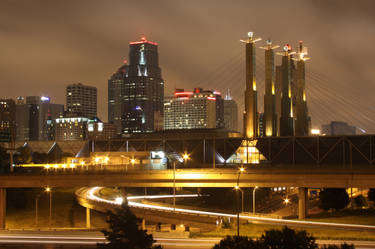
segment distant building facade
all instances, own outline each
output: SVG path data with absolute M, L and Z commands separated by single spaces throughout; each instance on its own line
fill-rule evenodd
M 12 99 L 0 99 L 0 132 L 3 133 L 9 134 L 9 136 L 13 139 L 15 139 L 16 129 L 15 116 L 16 108 L 15 101 Z
M 116 137 L 116 129 L 114 125 L 110 123 L 105 123 L 95 117 L 91 119 L 84 117 L 79 117 L 74 116 L 70 117 L 61 117 L 56 119 L 54 123 L 55 129 L 55 135 L 56 141 L 64 141 L 87 140 L 87 139 L 94 140 L 107 140 L 112 139 Z
M 45 96 L 27 96 L 25 103 L 24 98 L 20 97 L 17 98 L 16 111 L 15 117 L 16 123 L 16 141 L 33 141 L 42 140 L 40 141 L 54 140 L 54 131 L 53 121 L 61 115 L 63 114 L 64 109 L 64 105 L 60 104 L 55 104 L 50 102 L 50 98 Z
M 355 135 L 356 133 L 356 128 L 355 126 L 351 126 L 345 122 L 339 121 L 332 121 L 330 124 L 322 125 L 322 129 L 321 133 L 327 135 Z
M 237 103 L 234 101 L 230 95 L 229 88 L 224 99 L 224 126 L 227 130 L 232 131 L 238 131 L 238 110 Z
M 80 83 L 72 84 L 66 87 L 66 109 L 67 113 L 74 114 L 77 116 L 91 118 L 97 116 L 97 89 L 96 87 L 84 85 Z
M 116 134 L 122 134 L 123 110 L 123 105 L 122 90 L 124 87 L 125 79 L 128 75 L 128 68 L 127 61 L 124 61 L 124 65 L 119 68 L 111 77 L 108 81 L 108 122 L 113 124 L 116 128 Z
M 147 40 L 144 36 L 138 41 L 129 43 L 129 65 L 124 65 L 112 76 L 108 82 L 108 121 L 116 125 L 118 131 L 122 134 L 152 132 L 159 129 L 160 120 L 163 116 L 164 86 L 164 82 L 162 78 L 158 60 L 158 44 Z
M 87 130 L 87 138 L 91 140 L 109 140 L 115 138 L 117 135 L 117 131 L 115 125 L 111 123 L 105 123 L 98 119 L 93 119 L 88 121 Z
M 190 129 L 213 128 L 224 128 L 224 103 L 219 91 L 204 90 L 201 88 L 195 88 L 194 91 L 184 91 L 184 89 L 176 89 L 173 97 L 167 98 L 164 104 L 164 130 L 179 129 Z
M 85 117 L 61 117 L 56 119 L 55 120 L 55 137 L 56 141 L 63 141 L 82 140 L 86 140 L 87 134 L 87 126 L 89 119 Z

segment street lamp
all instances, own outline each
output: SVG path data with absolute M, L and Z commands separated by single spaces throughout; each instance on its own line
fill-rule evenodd
M 51 228 L 52 218 L 52 191 L 50 187 L 46 187 L 45 189 L 45 193 L 46 191 L 49 195 L 49 228 Z
M 237 193 L 237 236 L 239 236 L 240 225 L 239 224 L 239 200 L 238 200 L 239 198 L 238 191 L 236 191 Z M 237 189 L 238 188 L 239 190 L 239 183 L 241 172 L 242 174 L 245 170 L 245 169 L 242 165 L 239 169 L 238 173 L 237 184 L 235 188 Z M 242 193 L 243 195 L 243 192 Z
M 35 198 L 35 226 L 38 227 L 38 202 L 40 195 L 39 193 Z
M 256 191 L 258 188 L 258 186 L 255 186 L 253 189 L 253 215 L 255 215 L 255 209 L 256 207 L 255 202 L 256 200 L 255 195 Z
M 188 160 L 191 158 L 189 156 L 186 152 L 183 154 L 184 165 L 185 167 L 187 163 L 187 159 Z
M 287 197 L 286 197 L 283 202 L 284 202 L 285 205 L 288 205 L 290 203 L 290 199 Z
M 241 191 L 242 195 L 241 202 L 242 200 L 242 214 L 244 211 L 244 191 L 237 185 L 236 187 L 235 185 L 235 190 L 240 191 Z
M 176 183 L 175 179 L 176 163 L 177 162 L 173 161 L 173 210 L 175 213 L 175 196 L 176 194 L 175 181 Z

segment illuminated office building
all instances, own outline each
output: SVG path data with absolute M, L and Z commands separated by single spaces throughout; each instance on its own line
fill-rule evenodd
M 12 99 L 0 99 L 0 132 L 3 134 L 8 134 L 11 138 L 15 139 L 16 129 L 15 116 L 16 108 L 15 101 Z
M 25 103 L 24 98 L 20 97 L 17 98 L 16 111 L 15 120 L 16 118 L 16 141 L 30 141 L 42 140 L 40 141 L 54 140 L 53 124 L 53 120 L 54 120 L 63 114 L 64 108 L 64 104 L 57 104 L 51 103 L 50 98 L 45 96 L 27 96 Z
M 90 118 L 97 116 L 97 89 L 96 87 L 84 85 L 80 83 L 72 84 L 66 87 L 66 112 L 78 116 Z
M 177 129 L 189 129 L 212 128 L 224 128 L 224 102 L 219 91 L 204 90 L 201 88 L 195 88 L 194 91 L 185 91 L 182 89 L 176 89 L 173 97 L 167 98 L 164 104 L 164 130 Z
M 114 73 L 108 81 L 108 122 L 113 124 L 116 128 L 116 134 L 122 134 L 123 111 L 123 107 L 122 90 L 124 86 L 125 79 L 128 75 L 128 67 L 126 59 L 123 65 Z
M 226 96 L 225 94 L 224 103 L 224 127 L 229 131 L 238 131 L 238 110 L 237 103 L 232 98 L 228 89 Z
M 145 37 L 141 37 L 141 41 L 129 42 L 129 65 L 125 65 L 118 70 L 108 81 L 109 107 L 108 118 L 109 122 L 115 124 L 119 132 L 123 134 L 151 132 L 162 129 L 161 125 L 163 116 L 164 84 L 159 66 L 158 51 L 158 44 L 154 42 L 148 41 Z

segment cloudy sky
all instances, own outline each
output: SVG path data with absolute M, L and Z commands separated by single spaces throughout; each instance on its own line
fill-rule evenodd
M 159 42 L 159 56 L 166 87 L 165 94 L 171 94 L 174 88 L 187 88 L 200 87 L 225 91 L 229 87 L 233 97 L 243 109 L 244 71 L 244 47 L 238 40 L 245 37 L 248 31 L 254 31 L 256 35 L 264 39 L 271 38 L 276 45 L 288 43 L 295 45 L 302 39 L 308 48 L 310 60 L 307 67 L 307 79 L 308 103 L 313 125 L 317 127 L 332 120 L 343 120 L 371 132 L 375 132 L 375 13 L 375 0 L 344 1 L 338 0 L 285 0 L 281 1 L 219 0 L 142 0 L 132 1 L 66 0 L 62 1 L 46 0 L 0 0 L 0 80 L 2 97 L 11 97 L 31 95 L 47 95 L 52 97 L 53 102 L 65 104 L 65 85 L 80 82 L 98 87 L 99 93 L 99 118 L 107 120 L 107 80 L 128 55 L 128 42 L 136 40 L 144 33 L 150 41 Z M 258 69 L 259 109 L 262 110 L 263 88 L 263 51 L 259 49 L 257 56 Z

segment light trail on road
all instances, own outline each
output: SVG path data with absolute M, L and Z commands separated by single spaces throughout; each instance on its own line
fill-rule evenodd
M 204 215 L 218 217 L 224 217 L 235 218 L 238 216 L 235 214 L 203 211 L 190 209 L 179 208 L 160 206 L 153 204 L 147 204 L 136 202 L 130 200 L 143 199 L 173 198 L 174 197 L 178 198 L 187 197 L 198 197 L 199 195 L 152 195 L 148 196 L 137 196 L 127 197 L 129 207 L 145 208 L 157 210 L 161 211 L 178 212 L 188 214 L 200 215 Z M 334 228 L 353 229 L 358 229 L 375 230 L 375 226 L 367 225 L 336 223 L 305 221 L 285 219 L 279 219 L 273 218 L 252 216 L 246 215 L 239 215 L 240 219 L 250 220 L 254 221 L 277 224 L 290 225 L 299 225 L 315 227 L 323 226 L 328 227 Z M 121 204 L 114 201 L 105 199 L 98 196 L 95 194 L 104 187 L 93 187 L 88 190 L 86 197 L 92 200 L 106 203 L 119 206 Z
M 4 245 L 62 245 L 72 246 L 75 245 L 81 245 L 94 246 L 98 243 L 105 243 L 106 241 L 103 235 L 98 232 L 68 231 L 0 231 L 0 242 L 1 248 L 8 248 Z M 189 248 L 210 249 L 222 239 L 220 238 L 168 238 L 154 237 L 156 244 L 160 244 L 166 249 L 184 249 Z M 346 243 L 355 245 L 357 249 L 375 249 L 375 241 L 345 241 Z M 344 241 L 334 240 L 317 240 L 318 245 L 338 245 L 344 243 Z

